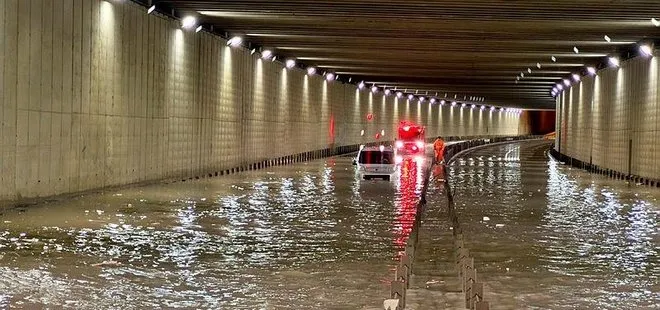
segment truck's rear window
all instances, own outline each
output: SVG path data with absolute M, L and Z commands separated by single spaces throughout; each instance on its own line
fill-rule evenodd
M 359 163 L 364 164 L 395 164 L 394 157 L 394 153 L 390 151 L 361 151 L 359 158 Z

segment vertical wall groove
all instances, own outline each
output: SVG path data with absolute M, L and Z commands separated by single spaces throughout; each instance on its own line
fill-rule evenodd
M 557 97 L 558 124 L 563 124 L 559 127 L 556 149 L 565 155 L 603 168 L 640 177 L 656 179 L 660 178 L 660 169 L 657 164 L 660 157 L 658 143 L 660 136 L 658 129 L 658 110 L 660 106 L 657 95 L 660 85 L 658 81 L 659 67 L 657 57 L 638 57 L 622 63 L 620 68 L 609 68 L 601 70 L 595 77 L 586 77 L 579 83 Z M 568 100 L 566 94 L 578 90 L 583 94 Z
M 410 119 L 426 125 L 430 136 L 527 134 L 518 114 L 454 108 L 415 102 L 356 90 L 355 86 L 327 80 L 321 75 L 307 76 L 305 70 L 284 70 L 281 63 L 263 60 L 246 50 L 227 47 L 224 40 L 204 32 L 197 33 L 179 28 L 179 22 L 145 12 L 144 8 L 130 2 L 87 0 L 5 0 L 0 2 L 0 118 L 1 153 L 0 200 L 51 195 L 164 178 L 200 176 L 273 158 L 336 146 L 373 142 L 377 133 L 384 131 L 386 140 L 392 139 L 399 119 Z M 370 112 L 374 117 L 371 121 L 365 118 Z

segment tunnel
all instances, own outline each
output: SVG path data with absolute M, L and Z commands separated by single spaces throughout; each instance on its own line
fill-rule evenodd
M 660 38 L 660 2 L 640 1 L 435 1 L 297 0 L 293 1 L 149 0 L 0 0 L 0 309 L 551 309 L 654 309 L 660 306 L 660 147 L 660 84 L 657 45 Z

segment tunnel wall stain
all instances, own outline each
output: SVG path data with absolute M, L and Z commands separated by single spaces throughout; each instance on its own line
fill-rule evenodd
M 563 154 L 586 164 L 617 172 L 623 175 L 630 175 L 653 179 L 660 179 L 660 167 L 657 163 L 660 158 L 658 117 L 660 106 L 658 102 L 658 77 L 659 65 L 656 57 L 638 57 L 622 62 L 620 67 L 600 70 L 595 77 L 587 77 L 557 97 L 557 134 L 555 150 Z
M 373 142 L 378 131 L 385 130 L 384 140 L 391 140 L 399 119 L 409 119 L 428 126 L 428 136 L 471 136 L 527 134 L 529 129 L 520 123 L 518 114 L 454 108 L 409 101 L 358 90 L 352 85 L 326 81 L 322 76 L 307 76 L 302 69 L 287 70 L 278 62 L 264 61 L 248 50 L 227 47 L 225 40 L 208 33 L 181 30 L 179 22 L 156 14 L 147 15 L 144 8 L 128 1 L 70 0 L 47 1 L 35 0 L 5 0 L 0 2 L 0 114 L 1 121 L 0 200 L 46 196 L 162 179 L 196 176 L 309 151 Z M 366 119 L 367 113 L 374 113 L 371 122 Z

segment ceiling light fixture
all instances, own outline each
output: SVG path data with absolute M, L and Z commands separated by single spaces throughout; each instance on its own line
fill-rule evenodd
M 326 79 L 327 81 L 331 81 L 335 79 L 335 74 L 333 73 L 327 73 L 326 75 Z
M 593 67 L 588 67 L 587 70 L 588 73 L 592 75 L 596 74 L 596 69 Z
M 150 14 L 155 11 L 156 7 L 156 5 L 152 5 L 152 6 L 148 8 L 147 13 L 148 14 Z
M 362 88 L 363 90 L 365 86 L 365 84 L 362 80 L 358 85 L 358 87 L 361 91 Z
M 187 16 L 182 19 L 181 24 L 182 28 L 189 29 L 193 28 L 195 26 L 196 22 L 196 18 L 193 16 Z
M 531 68 L 529 68 L 527 69 L 528 73 L 530 73 L 531 75 L 532 71 Z
M 399 92 L 396 93 L 397 98 L 402 98 L 403 97 L 403 93 L 399 91 Z
M 568 86 L 566 87 L 570 86 L 570 81 L 568 79 L 564 79 L 563 81 L 564 85 Z
M 609 57 L 609 63 L 613 65 L 614 66 L 618 67 L 620 62 L 619 63 L 619 59 L 615 57 Z
M 573 75 L 572 73 L 572 76 L 573 80 L 577 82 L 578 81 L 580 81 L 580 77 L 579 75 L 574 73 Z
M 579 51 L 577 47 L 573 47 L 573 51 L 577 54 L 579 54 Z
M 611 42 L 611 38 L 607 35 L 604 35 L 604 37 L 605 41 L 610 42 Z
M 387 96 L 391 95 L 391 90 L 389 89 L 385 89 L 384 92 L 385 95 Z
M 316 72 L 316 68 L 314 67 L 308 67 L 307 70 L 307 74 L 310 75 L 310 76 L 315 74 Z
M 556 62 L 558 60 L 553 56 L 551 56 L 551 60 L 552 62 Z
M 654 26 L 659 27 L 660 27 L 660 22 L 659 20 L 655 18 L 651 18 L 651 21 Z
M 261 52 L 261 54 L 262 58 L 267 59 L 268 59 L 272 56 L 272 52 L 269 50 L 265 50 Z
M 285 66 L 290 69 L 296 66 L 296 63 L 294 59 L 288 59 L 287 61 L 286 59 Z
M 234 37 L 227 41 L 227 45 L 234 47 L 235 47 L 239 46 L 242 42 L 242 38 L 238 36 L 234 36 Z
M 646 56 L 652 56 L 653 52 L 651 47 L 648 45 L 641 45 L 640 48 L 641 53 Z
M 539 68 L 541 68 L 541 64 L 539 63 L 536 64 L 537 68 L 541 69 Z

